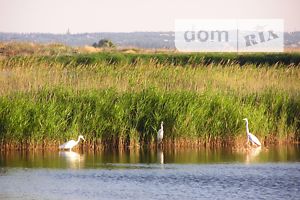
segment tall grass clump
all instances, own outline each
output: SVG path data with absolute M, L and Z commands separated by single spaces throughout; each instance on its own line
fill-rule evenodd
M 162 92 L 154 88 L 136 92 L 129 92 L 119 93 L 113 89 L 84 91 L 78 92 L 62 88 L 51 90 L 43 89 L 37 92 L 21 93 L 0 97 L 0 139 L 6 143 L 18 142 L 22 144 L 27 143 L 40 143 L 44 141 L 61 142 L 68 138 L 73 138 L 82 133 L 88 139 L 90 144 L 95 144 L 116 145 L 121 145 L 149 144 L 155 141 L 156 133 L 161 121 L 165 122 L 165 141 L 188 140 L 197 140 L 205 142 L 218 141 L 231 141 L 241 135 L 245 134 L 244 117 L 249 117 L 251 131 L 263 140 L 267 140 L 274 137 L 297 140 L 300 135 L 300 97 L 287 95 L 283 93 L 274 93 L 270 91 L 259 94 L 250 94 L 242 96 L 232 94 L 216 93 L 208 90 L 200 94 L 189 92 Z

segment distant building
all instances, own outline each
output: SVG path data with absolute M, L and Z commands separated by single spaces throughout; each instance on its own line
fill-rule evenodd
M 66 34 L 67 35 L 71 35 L 70 30 L 68 27 Z

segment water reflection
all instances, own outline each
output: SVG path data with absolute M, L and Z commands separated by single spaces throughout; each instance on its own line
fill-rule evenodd
M 255 159 L 259 157 L 258 156 L 261 152 L 262 149 L 260 145 L 259 147 L 252 147 L 247 150 L 246 155 L 245 163 L 248 164 L 257 160 Z
M 7 169 L 3 168 L 0 168 L 0 176 L 3 176 L 7 174 Z
M 71 168 L 75 169 L 84 168 L 106 168 L 110 164 L 139 164 L 144 163 L 149 164 L 151 163 L 156 164 L 158 163 L 162 165 L 175 163 L 182 164 L 200 164 L 223 163 L 259 163 L 282 162 L 300 162 L 300 146 L 294 145 L 288 145 L 286 146 L 274 146 L 268 147 L 243 149 L 221 148 L 156 148 L 152 149 L 146 148 L 138 148 L 118 150 L 117 149 L 94 152 L 95 151 L 85 151 L 81 153 L 71 151 L 43 151 L 39 150 L 31 151 L 4 151 L 0 152 L 0 167 L 44 168 Z
M 157 159 L 158 163 L 163 164 L 164 164 L 164 154 L 162 149 L 160 148 L 158 148 L 157 151 Z
M 59 157 L 65 159 L 66 163 L 68 168 L 76 169 L 83 168 L 84 164 L 84 155 L 80 155 L 80 154 L 73 151 L 59 151 Z

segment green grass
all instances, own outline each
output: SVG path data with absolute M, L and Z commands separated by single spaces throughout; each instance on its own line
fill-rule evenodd
M 187 54 L 175 53 L 151 53 L 145 54 L 141 53 L 137 54 L 127 54 L 115 52 L 101 52 L 103 53 L 86 54 L 74 56 L 59 56 L 54 60 L 65 65 L 72 63 L 76 65 L 82 65 L 99 63 L 104 62 L 109 65 L 123 64 L 136 65 L 141 63 L 143 64 L 147 64 L 151 63 L 159 65 L 186 66 L 192 66 L 216 64 L 226 65 L 231 64 L 236 64 L 243 65 L 247 64 L 264 65 L 264 64 L 269 65 L 279 64 L 290 65 L 288 64 L 299 65 L 300 63 L 300 53 L 255 53 L 247 54 L 225 53 L 191 53 Z M 51 60 L 54 58 L 49 56 L 41 59 Z
M 170 140 L 177 139 L 200 139 L 204 140 L 213 139 L 233 139 L 237 136 L 245 133 L 245 125 L 242 118 L 249 117 L 251 131 L 261 138 L 272 136 L 280 138 L 293 137 L 299 138 L 300 128 L 299 114 L 300 110 L 300 96 L 292 97 L 283 93 L 270 91 L 257 94 L 245 95 L 225 94 L 206 91 L 200 94 L 189 92 L 162 92 L 155 89 L 150 89 L 137 92 L 131 92 L 119 93 L 111 89 L 96 91 L 91 90 L 87 91 L 76 92 L 63 88 L 51 90 L 43 89 L 37 92 L 22 93 L 1 97 L 0 102 L 0 138 L 9 141 L 33 141 L 40 142 L 44 140 L 62 140 L 75 137 L 79 134 L 83 134 L 88 140 L 93 141 L 99 139 L 116 143 L 120 140 L 143 144 L 154 140 L 161 121 L 165 121 L 165 138 Z
M 267 65 L 285 65 L 296 66 L 300 64 L 300 53 L 250 53 L 246 54 L 228 53 L 173 53 L 168 52 L 164 53 L 138 53 L 134 54 L 130 53 L 114 52 L 102 52 L 98 53 L 84 53 L 64 55 L 65 53 L 61 55 L 41 55 L 37 56 L 34 54 L 30 56 L 14 56 L 7 60 L 8 65 L 15 62 L 20 62 L 26 60 L 31 60 L 37 63 L 60 64 L 64 66 L 92 65 L 102 63 L 109 65 L 130 65 L 151 64 L 169 66 L 190 66 L 194 67 L 201 66 L 213 65 L 215 64 L 225 66 L 236 64 L 240 65 L 251 64 L 258 66 Z
M 54 88 L 60 86 L 76 90 L 104 89 L 113 88 L 120 92 L 131 91 L 135 92 L 150 88 L 156 88 L 162 91 L 189 91 L 197 93 L 202 92 L 205 90 L 221 91 L 225 93 L 233 91 L 237 94 L 259 93 L 271 89 L 280 90 L 288 93 L 292 95 L 299 93 L 300 83 L 300 71 L 299 67 L 288 67 L 284 65 L 272 66 L 266 65 L 258 67 L 252 64 L 247 64 L 243 66 L 236 64 L 230 64 L 224 65 L 213 64 L 208 67 L 203 65 L 198 67 L 187 66 L 185 67 L 169 65 L 157 65 L 153 63 L 132 65 L 121 64 L 115 65 L 108 65 L 105 63 L 99 63 L 83 65 L 67 65 L 59 63 L 51 63 L 46 60 L 38 61 L 32 57 L 23 57 L 23 59 L 12 57 L 0 61 L 0 95 L 7 95 L 11 93 L 23 91 L 23 92 L 34 91 L 44 88 Z
M 283 139 L 290 138 L 298 140 L 300 135 L 300 83 L 299 54 L 173 54 L 169 53 L 151 54 L 127 54 L 116 52 L 106 53 L 66 56 L 17 56 L 2 58 L 0 64 L 0 140 L 7 143 L 22 142 L 64 141 L 66 139 L 75 138 L 81 133 L 91 142 L 101 139 L 106 144 L 117 144 L 121 141 L 127 144 L 141 144 L 154 142 L 161 120 L 165 122 L 165 139 L 169 141 L 185 139 L 192 140 L 212 141 L 214 140 L 231 141 L 245 134 L 245 125 L 242 119 L 248 117 L 250 124 L 250 130 L 262 140 L 272 138 Z

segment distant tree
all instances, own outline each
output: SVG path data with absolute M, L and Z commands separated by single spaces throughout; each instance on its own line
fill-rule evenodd
M 100 42 L 96 43 L 97 42 L 93 43 L 93 44 L 92 46 L 96 48 L 114 48 L 115 46 L 115 44 L 110 40 L 106 39 L 102 39 L 98 41 Z
M 91 45 L 96 48 L 98 47 L 98 44 L 96 42 Z

